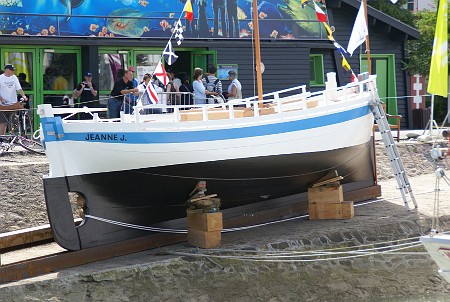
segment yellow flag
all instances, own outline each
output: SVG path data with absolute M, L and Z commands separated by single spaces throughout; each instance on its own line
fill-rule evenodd
M 348 62 L 345 58 L 346 57 L 342 56 L 342 65 L 343 69 L 346 69 L 344 70 L 349 71 L 351 68 Z
M 431 63 L 428 86 L 427 92 L 432 94 L 447 97 L 448 91 L 448 21 L 448 17 L 447 13 L 448 9 L 448 0 L 439 0 L 439 6 L 437 18 Z

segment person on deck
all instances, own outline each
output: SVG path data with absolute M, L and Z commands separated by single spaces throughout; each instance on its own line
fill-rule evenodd
M 203 85 L 205 86 L 206 90 L 217 93 L 217 98 L 212 95 L 208 97 L 209 99 L 209 103 L 215 103 L 215 99 L 221 100 L 220 102 L 222 103 L 223 101 L 222 99 L 221 101 L 223 90 L 222 86 L 222 82 L 214 75 L 217 71 L 217 67 L 213 65 L 210 65 L 208 71 L 209 69 L 209 73 L 205 75 L 202 80 Z
M 194 79 L 193 85 L 194 97 L 194 104 L 206 104 L 207 102 L 207 95 L 217 95 L 217 92 L 211 92 L 205 89 L 205 87 L 202 82 L 203 69 L 199 68 L 195 68 L 193 77 Z
M 24 102 L 28 101 L 28 99 L 25 95 L 18 79 L 14 74 L 15 70 L 14 66 L 8 63 L 4 68 L 4 73 L 0 77 L 0 111 L 2 106 L 12 105 L 17 103 L 17 90 L 20 94 Z M 12 112 L 0 112 L 0 131 L 0 135 L 5 135 L 7 126 Z
M 131 93 L 127 96 L 129 97 L 129 102 L 125 102 L 124 105 L 124 110 L 125 114 L 131 114 L 133 111 L 133 106 L 136 106 L 136 103 L 138 98 L 137 94 Z M 139 82 L 135 76 L 135 70 L 134 66 L 130 66 L 129 71 L 131 71 L 132 75 L 132 82 L 134 87 L 137 87 L 139 84 Z
M 236 72 L 234 70 L 230 70 L 228 73 L 228 78 L 231 82 L 227 90 L 227 97 L 228 101 L 235 99 L 242 99 L 242 87 L 241 83 L 237 80 L 236 76 L 237 76 Z
M 111 96 L 108 101 L 107 108 L 108 106 L 108 118 L 119 118 L 121 109 L 124 102 L 129 101 L 129 99 L 125 101 L 125 95 L 132 93 L 138 93 L 138 89 L 134 87 L 132 80 L 133 78 L 133 73 L 128 70 L 124 72 L 124 74 L 122 78 L 115 82 L 114 86 L 111 92 Z

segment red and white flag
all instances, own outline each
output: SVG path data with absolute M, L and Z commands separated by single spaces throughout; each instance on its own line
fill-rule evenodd
M 327 18 L 326 15 L 322 9 L 314 2 L 314 3 L 316 14 L 317 17 L 319 22 L 327 22 Z
M 169 83 L 169 79 L 166 72 L 164 67 L 160 61 L 155 69 L 154 74 L 163 85 L 165 86 Z
M 359 82 L 357 77 L 352 70 L 351 75 L 351 82 Z
M 157 93 L 154 87 L 152 82 L 149 82 L 146 88 L 146 93 L 149 100 L 152 104 L 158 104 L 159 102 Z

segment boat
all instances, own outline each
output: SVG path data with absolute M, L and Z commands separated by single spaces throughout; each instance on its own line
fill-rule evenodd
M 424 246 L 427 250 L 432 259 L 435 261 L 439 268 L 438 272 L 446 281 L 450 283 L 450 234 L 437 233 L 439 234 L 424 236 L 420 236 L 420 240 Z
M 374 167 L 371 153 L 373 118 L 369 103 L 374 99 L 375 75 L 366 80 L 323 91 L 311 93 L 302 86 L 266 94 L 261 102 L 256 96 L 228 104 L 180 106 L 149 105 L 145 108 L 167 107 L 171 113 L 141 115 L 137 107 L 134 115 L 124 114 L 118 119 L 101 119 L 98 113 L 106 108 L 54 108 L 48 104 L 38 105 L 41 125 L 41 136 L 49 163 L 49 173 L 43 180 L 48 216 L 56 242 L 66 249 L 77 250 L 146 235 L 147 232 L 103 222 L 95 217 L 131 224 L 147 226 L 186 216 L 185 202 L 198 181 L 207 181 L 208 192 L 218 194 L 222 201 L 222 210 L 304 192 L 310 185 L 332 170 L 344 177 L 343 184 L 348 190 L 374 186 Z M 78 227 L 74 225 L 68 192 L 76 192 L 83 198 L 86 217 Z M 92 113 L 91 120 L 71 120 L 69 116 L 82 111 Z
M 266 94 L 262 93 L 262 71 L 259 46 L 257 13 L 253 17 L 258 96 L 221 104 L 178 106 L 157 105 L 136 106 L 133 114 L 122 114 L 119 119 L 100 118 L 99 112 L 106 108 L 54 108 L 48 104 L 38 105 L 41 127 L 41 138 L 45 146 L 49 164 L 49 174 L 44 177 L 44 189 L 48 215 L 55 241 L 67 250 L 78 250 L 139 237 L 147 234 L 145 230 L 155 226 L 171 226 L 170 221 L 186 217 L 186 201 L 199 182 L 206 181 L 208 190 L 220 198 L 222 211 L 265 202 L 270 207 L 278 199 L 303 193 L 316 181 L 331 173 L 336 173 L 344 178 L 342 182 L 346 191 L 371 187 L 375 185 L 372 132 L 374 120 L 370 104 L 376 99 L 376 76 L 372 75 L 361 81 L 338 87 L 334 73 L 328 73 L 327 90 L 309 93 L 304 85 Z M 84 218 L 80 226 L 75 226 L 69 193 L 77 193 L 83 201 Z M 69 117 L 81 112 L 92 114 L 91 120 L 73 120 Z M 163 108 L 164 114 L 140 114 L 141 109 Z M 253 10 L 257 11 L 256 1 L 253 1 Z

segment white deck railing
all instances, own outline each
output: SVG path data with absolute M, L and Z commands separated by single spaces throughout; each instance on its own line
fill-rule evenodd
M 68 120 L 69 117 L 79 113 L 90 113 L 94 118 L 89 122 L 132 122 L 136 123 L 149 122 L 170 122 L 203 121 L 225 119 L 235 119 L 245 117 L 256 117 L 267 114 L 279 114 L 284 112 L 304 110 L 305 114 L 308 115 L 308 109 L 317 108 L 321 108 L 327 111 L 332 110 L 336 110 L 336 106 L 331 106 L 339 103 L 345 106 L 351 101 L 360 98 L 364 98 L 363 93 L 369 90 L 376 89 L 375 76 L 371 76 L 366 80 L 354 83 L 350 83 L 344 86 L 334 88 L 311 93 L 306 91 L 306 85 L 298 86 L 291 88 L 269 93 L 263 95 L 263 100 L 258 100 L 257 96 L 241 99 L 243 100 L 233 100 L 226 103 L 216 104 L 172 105 L 165 105 L 161 104 L 142 106 L 134 106 L 134 114 L 125 114 L 121 111 L 121 117 L 116 119 L 104 119 L 99 117 L 98 112 L 107 111 L 107 108 L 52 108 L 53 114 L 70 114 L 63 119 L 71 123 L 86 122 L 86 120 Z M 145 114 L 141 111 L 156 109 L 168 112 Z M 283 97 L 280 95 L 289 93 L 289 95 Z M 300 93 L 292 94 L 299 89 Z

